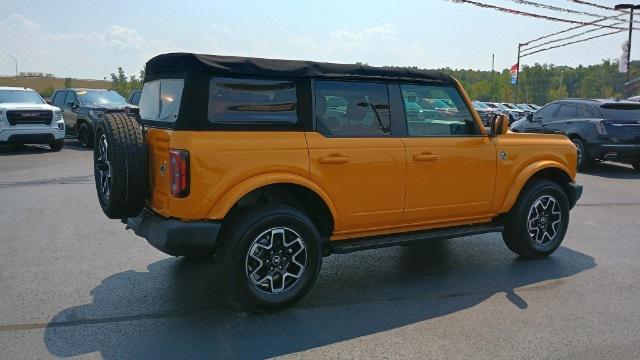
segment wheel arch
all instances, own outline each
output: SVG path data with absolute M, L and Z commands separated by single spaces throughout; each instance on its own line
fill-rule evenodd
M 246 207 L 263 203 L 284 203 L 295 207 L 308 214 L 317 226 L 322 236 L 328 238 L 332 234 L 337 215 L 335 207 L 328 195 L 316 184 L 304 177 L 292 174 L 272 173 L 256 176 L 242 181 L 226 191 L 222 197 L 217 200 L 207 217 L 211 219 L 223 219 L 232 217 Z
M 560 163 L 552 161 L 541 161 L 529 165 L 519 174 L 513 182 L 500 208 L 500 212 L 503 213 L 510 211 L 525 187 L 532 181 L 536 179 L 547 179 L 555 182 L 565 189 L 565 192 L 569 198 L 572 194 L 564 188 L 569 184 L 574 182 L 574 178 L 568 168 Z

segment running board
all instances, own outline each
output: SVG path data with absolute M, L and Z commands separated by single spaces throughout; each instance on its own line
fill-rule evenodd
M 414 232 L 396 234 L 370 237 L 348 240 L 342 240 L 330 241 L 329 246 L 332 253 L 343 254 L 357 251 L 397 246 L 406 245 L 423 241 L 440 240 L 481 234 L 495 232 L 501 232 L 504 226 L 493 224 L 484 224 L 482 225 L 469 225 Z

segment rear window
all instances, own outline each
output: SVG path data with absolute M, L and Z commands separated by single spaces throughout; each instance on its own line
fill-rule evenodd
M 126 105 L 127 103 L 125 99 L 116 92 L 111 90 L 80 90 L 76 92 L 79 100 L 82 105 Z
M 605 105 L 601 107 L 601 111 L 604 119 L 609 120 L 619 121 L 632 120 L 640 120 L 640 106 L 633 104 L 628 105 L 612 106 Z
M 142 119 L 154 121 L 175 122 L 178 116 L 182 94 L 184 86 L 184 79 L 162 79 L 145 83 L 140 98 L 140 115 Z
M 253 79 L 240 79 L 215 77 L 210 80 L 208 110 L 208 118 L 211 123 L 240 124 L 297 124 L 297 106 L 296 87 L 294 82 L 277 80 Z

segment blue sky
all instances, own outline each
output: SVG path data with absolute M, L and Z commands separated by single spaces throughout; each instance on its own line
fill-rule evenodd
M 489 70 L 491 66 L 491 54 L 495 53 L 497 70 L 515 64 L 517 43 L 567 28 L 572 25 L 527 18 L 440 0 L 404 1 L 278 1 L 171 1 L 157 0 L 152 2 L 73 0 L 42 1 L 22 0 L 0 0 L 0 74 L 7 75 L 14 73 L 14 64 L 8 53 L 18 58 L 19 71 L 50 72 L 58 76 L 101 79 L 122 65 L 127 73 L 135 74 L 152 55 L 175 51 L 343 62 L 366 62 L 372 65 L 412 65 L 428 68 L 446 67 Z M 538 62 L 571 65 L 599 63 L 604 58 L 617 58 L 627 33 L 611 36 L 523 58 L 522 64 Z M 508 0 L 477 0 L 482 2 L 575 20 L 590 21 L 592 17 L 561 13 L 520 5 Z M 567 0 L 532 0 L 561 7 L 610 15 L 615 13 L 573 3 Z M 631 58 L 640 58 L 640 34 L 635 34 Z M 595 3 L 613 6 L 617 1 L 590 0 Z

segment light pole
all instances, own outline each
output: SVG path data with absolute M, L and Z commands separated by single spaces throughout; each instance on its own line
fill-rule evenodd
M 17 81 L 18 73 L 18 65 L 17 58 L 11 55 L 7 55 L 14 60 L 15 66 L 15 73 L 16 79 Z
M 628 4 L 619 4 L 614 6 L 614 10 L 625 10 L 629 9 L 630 15 L 629 27 L 628 40 L 627 62 L 626 81 L 628 83 L 630 76 L 630 55 L 632 35 L 633 25 L 633 20 L 634 10 L 640 9 L 640 5 Z

